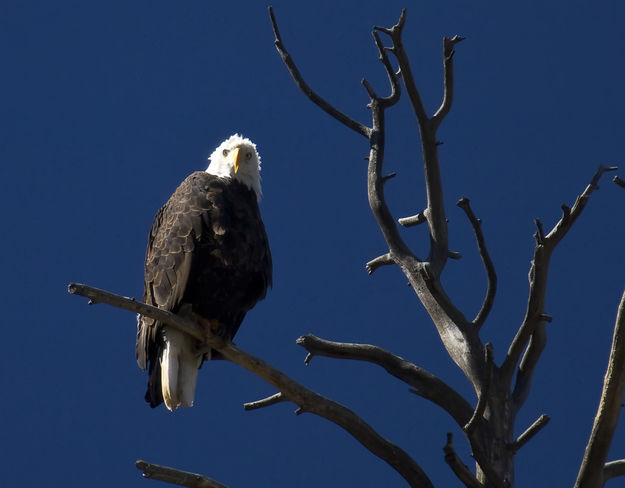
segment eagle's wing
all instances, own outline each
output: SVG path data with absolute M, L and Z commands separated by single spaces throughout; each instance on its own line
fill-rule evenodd
M 169 200 L 158 212 L 154 220 L 149 236 L 145 264 L 145 282 L 143 302 L 170 311 L 176 311 L 182 300 L 188 281 L 198 237 L 202 235 L 202 229 L 207 216 L 206 211 L 212 204 L 204 194 L 193 194 L 193 174 L 181 184 Z M 158 337 L 160 324 L 149 317 L 139 316 L 136 350 L 138 364 L 142 369 L 146 370 L 148 359 L 152 362 L 160 356 L 158 349 L 162 342 Z

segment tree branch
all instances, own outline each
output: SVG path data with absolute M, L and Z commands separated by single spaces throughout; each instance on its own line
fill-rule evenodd
M 309 352 L 309 356 L 319 356 L 364 361 L 375 364 L 385 369 L 388 373 L 416 389 L 414 393 L 438 405 L 451 415 L 461 428 L 471 419 L 473 409 L 469 403 L 457 392 L 436 376 L 412 363 L 377 346 L 365 344 L 342 343 L 325 340 L 309 334 L 297 339 L 296 343 L 303 347 Z
M 141 460 L 136 460 L 136 467 L 143 472 L 143 477 L 163 481 L 169 483 L 192 488 L 227 488 L 227 486 L 216 481 L 199 474 L 178 470 L 174 468 L 154 464 Z
M 189 335 L 199 341 L 204 341 L 205 337 L 204 331 L 196 322 L 184 318 L 165 310 L 154 307 L 135 300 L 134 298 L 123 297 L 101 289 L 78 283 L 70 283 L 68 286 L 68 293 L 77 295 L 89 298 L 89 305 L 102 303 L 150 317 L 161 322 L 165 323 Z
M 314 91 L 310 87 L 305 81 L 295 64 L 291 56 L 287 51 L 282 41 L 272 7 L 268 7 L 269 13 L 275 37 L 275 45 L 292 78 L 300 89 L 310 100 L 327 113 L 344 125 L 367 138 L 370 138 L 370 129 L 337 109 L 325 100 Z
M 386 253 L 388 254 L 381 255 L 366 263 L 366 268 L 369 275 L 373 274 L 379 267 L 395 264 L 390 253 Z
M 390 36 L 393 42 L 393 46 L 390 49 L 398 60 L 401 74 L 413 109 L 420 125 L 427 123 L 428 117 L 415 82 L 403 44 L 401 37 L 406 18 L 406 9 L 404 8 L 401 13 L 397 24 L 390 29 L 377 26 L 373 26 L 375 30 L 383 32 Z
M 543 414 L 524 432 L 514 441 L 508 446 L 508 450 L 513 453 L 515 453 L 519 450 L 536 435 L 541 430 L 549 423 L 550 419 L 547 415 Z
M 204 345 L 218 351 L 226 359 L 244 368 L 260 377 L 280 391 L 285 398 L 299 406 L 299 411 L 312 413 L 331 421 L 343 428 L 375 455 L 389 464 L 413 487 L 433 487 L 432 483 L 417 463 L 402 449 L 381 436 L 361 418 L 345 406 L 324 397 L 296 382 L 280 371 L 274 368 L 261 359 L 243 351 L 230 342 L 226 342 L 207 329 L 201 335 Z M 84 285 L 70 284 L 67 290 L 71 293 L 89 297 L 93 296 L 97 298 L 97 303 L 106 303 L 113 306 L 142 314 L 184 331 L 193 331 L 194 327 L 189 325 L 191 321 L 148 305 L 139 303 L 134 300 L 116 295 Z M 195 325 L 195 334 L 199 328 Z
M 266 407 L 274 405 L 283 402 L 288 401 L 281 392 L 279 392 L 269 397 L 259 400 L 253 402 L 249 402 L 244 404 L 244 409 L 249 411 Z
M 445 214 L 438 156 L 438 144 L 436 138 L 436 130 L 443 118 L 450 110 L 453 96 L 453 75 L 452 62 L 453 46 L 463 39 L 458 36 L 444 40 L 445 95 L 441 107 L 432 119 L 429 118 L 422 102 L 402 40 L 402 33 L 406 17 L 406 10 L 403 9 L 398 23 L 391 28 L 374 27 L 374 29 L 385 33 L 391 37 L 393 45 L 390 49 L 397 59 L 404 84 L 417 120 L 421 139 L 424 162 L 426 190 L 427 196 L 428 224 L 430 232 L 430 251 L 427 261 L 430 274 L 436 278 L 440 275 L 448 257 L 448 239 L 447 222 Z
M 465 464 L 458 457 L 454 449 L 452 441 L 452 433 L 447 433 L 447 442 L 443 449 L 445 456 L 445 461 L 463 484 L 468 488 L 482 488 L 483 486 Z
M 476 317 L 472 322 L 478 329 L 482 326 L 489 314 L 493 305 L 497 287 L 497 278 L 494 266 L 487 250 L 483 233 L 481 227 L 481 220 L 476 217 L 471 208 L 469 199 L 464 196 L 457 202 L 457 206 L 461 208 L 467 216 L 473 228 L 475 236 L 477 241 L 479 253 L 487 273 L 487 292 L 481 307 Z
M 440 107 L 432 118 L 432 124 L 434 129 L 438 128 L 443 119 L 450 111 L 453 99 L 453 66 L 454 46 L 466 38 L 456 35 L 452 38 L 444 37 L 443 42 L 444 79 L 444 95 L 442 103 Z
M 424 211 L 412 216 L 398 219 L 398 223 L 404 227 L 409 227 L 419 225 L 428 221 Z
M 614 176 L 613 181 L 618 185 L 624 188 L 625 188 L 625 181 L 623 180 L 618 176 Z
M 620 460 L 612 461 L 605 464 L 603 470 L 603 476 L 604 482 L 616 477 L 625 476 L 625 458 Z
M 603 477 L 604 467 L 622 406 L 623 395 L 625 390 L 625 291 L 621 299 L 618 309 L 609 361 L 604 380 L 603 390 L 589 441 L 586 448 L 574 488 L 600 488 L 603 484 Z
M 493 360 L 493 349 L 492 344 L 488 343 L 485 346 L 485 361 L 486 365 L 485 372 L 485 376 L 478 400 L 478 403 L 469 421 L 463 427 L 463 429 L 469 438 L 470 438 L 478 423 L 482 419 L 487 403 L 489 396 L 489 392 L 492 374 Z
M 507 355 L 501 367 L 501 373 L 503 381 L 510 385 L 517 364 L 524 349 L 528 346 L 518 369 L 517 382 L 513 392 L 517 408 L 524 402 L 528 394 L 534 370 L 546 342 L 545 322 L 547 317 L 545 313 L 545 300 L 547 289 L 547 281 L 548 269 L 551 255 L 556 246 L 571 228 L 584 209 L 592 192 L 598 188 L 598 181 L 604 172 L 613 170 L 617 168 L 600 166 L 590 183 L 576 200 L 572 208 L 563 206 L 563 214 L 561 218 L 547 235 L 538 237 L 534 252 L 534 256 L 529 273 L 530 289 L 526 313 L 523 321 L 509 348 Z M 543 233 L 539 226 L 539 235 Z

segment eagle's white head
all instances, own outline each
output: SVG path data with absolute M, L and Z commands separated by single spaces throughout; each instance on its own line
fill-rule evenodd
M 248 139 L 236 134 L 234 134 L 218 146 L 209 158 L 210 163 L 205 172 L 224 178 L 234 178 L 245 184 L 255 192 L 259 201 L 262 194 L 260 180 L 260 157 L 256 149 L 256 145 Z

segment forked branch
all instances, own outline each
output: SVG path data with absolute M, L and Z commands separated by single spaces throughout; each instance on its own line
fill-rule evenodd
M 444 85 L 444 93 L 443 100 L 440 107 L 432 118 L 432 124 L 435 130 L 438 127 L 444 118 L 449 112 L 451 108 L 453 97 L 454 87 L 453 68 L 453 64 L 452 60 L 455 53 L 454 46 L 466 38 L 457 35 L 452 38 L 444 37 L 443 42 Z
M 438 405 L 450 414 L 460 427 L 464 427 L 471 417 L 473 409 L 469 403 L 457 392 L 436 376 L 412 363 L 377 346 L 365 344 L 342 343 L 325 340 L 310 334 L 299 338 L 296 342 L 309 352 L 308 362 L 314 356 L 321 356 L 370 362 L 384 368 L 388 373 L 413 387 L 416 394 Z
M 611 171 L 618 168 L 600 166 L 588 185 L 571 208 L 563 205 L 563 213 L 560 219 L 549 233 L 545 235 L 542 227 L 538 225 L 538 234 L 529 276 L 530 282 L 530 289 L 526 313 L 523 321 L 511 344 L 501 368 L 502 378 L 510 385 L 516 367 L 526 346 L 528 347 L 519 366 L 519 370 L 513 394 L 517 408 L 524 402 L 527 396 L 535 368 L 546 341 L 545 322 L 549 320 L 545 310 L 545 300 L 547 289 L 547 280 L 548 270 L 551 254 L 557 245 L 571 228 L 584 209 L 592 192 L 598 188 L 598 182 L 605 171 Z
M 431 239 L 430 244 L 430 251 L 427 261 L 429 271 L 436 279 L 440 275 L 449 255 L 448 242 L 447 220 L 445 214 L 441 179 L 438 158 L 438 142 L 436 138 L 436 132 L 438 127 L 451 108 L 453 97 L 453 60 L 454 46 L 464 38 L 458 36 L 443 39 L 444 95 L 442 104 L 438 111 L 430 118 L 425 109 L 403 44 L 402 35 L 407 11 L 403 9 L 398 23 L 390 28 L 376 26 L 374 29 L 385 33 L 391 38 L 393 45 L 389 48 L 397 59 L 402 79 L 417 121 L 421 138 L 425 175 L 425 181 L 427 196 L 427 216 Z
M 375 455 L 389 464 L 413 487 L 432 487 L 430 480 L 416 462 L 402 449 L 381 436 L 361 418 L 345 406 L 324 397 L 296 382 L 261 359 L 243 351 L 231 342 L 226 342 L 208 330 L 202 330 L 201 337 L 205 346 L 218 351 L 226 359 L 244 368 L 260 377 L 280 391 L 285 398 L 298 405 L 301 412 L 310 412 L 333 422 L 343 428 Z M 195 330 L 193 337 L 197 338 L 198 325 L 192 321 L 125 297 L 84 285 L 70 284 L 67 290 L 71 293 L 88 297 L 95 303 L 104 303 L 144 315 L 186 332 Z

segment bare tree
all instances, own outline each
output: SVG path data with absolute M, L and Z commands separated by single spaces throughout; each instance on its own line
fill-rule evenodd
M 371 275 L 381 266 L 395 265 L 400 268 L 431 318 L 449 356 L 472 384 L 478 399 L 475 406 L 437 376 L 402 358 L 374 345 L 332 342 L 310 335 L 300 337 L 296 342 L 308 351 L 307 364 L 315 355 L 371 362 L 410 386 L 413 392 L 440 407 L 452 417 L 467 438 L 476 464 L 473 470 L 464 464 L 454 449 L 452 434 L 448 433 L 444 451 L 445 461 L 466 487 L 511 487 L 515 485 L 514 455 L 550 421 L 544 414 L 518 436 L 514 431 L 515 419 L 529 396 L 532 379 L 547 340 L 546 323 L 552 321 L 545 308 L 550 257 L 583 211 L 603 174 L 617 168 L 600 166 L 587 185 L 571 206 L 562 205 L 560 220 L 548 231 L 536 220 L 535 245 L 529 276 L 529 294 L 526 312 L 502 362 L 495 363 L 492 346 L 480 338 L 480 330 L 492 309 L 497 285 L 496 271 L 488 253 L 480 221 L 473 212 L 469 199 L 463 196 L 457 204 L 465 213 L 473 229 L 488 282 L 487 290 L 479 312 L 473 319 L 466 318 L 445 292 L 440 278 L 448 259 L 460 257 L 449 249 L 447 221 L 443 201 L 443 185 L 439 169 L 437 130 L 451 109 L 454 89 L 453 63 L 454 49 L 463 37 L 443 38 L 444 96 L 439 108 L 432 116 L 426 113 L 401 39 L 407 12 L 402 12 L 397 24 L 390 28 L 374 27 L 373 38 L 389 82 L 388 95 L 380 96 L 367 80 L 361 81 L 369 97 L 371 126 L 364 125 L 329 104 L 306 83 L 285 46 L 270 8 L 276 48 L 294 81 L 310 100 L 338 121 L 367 139 L 369 146 L 367 186 L 369 205 L 389 249 L 365 265 Z M 246 404 L 246 410 L 261 408 L 287 401 L 298 405 L 297 413 L 312 413 L 338 424 L 375 455 L 387 462 L 413 487 L 434 487 L 426 472 L 404 450 L 384 438 L 353 411 L 304 387 L 265 362 L 202 330 L 198 324 L 165 311 L 85 285 L 70 284 L 69 292 L 91 298 L 91 303 L 106 303 L 151 317 L 184 331 L 219 352 L 227 359 L 255 373 L 279 390 L 275 395 Z M 385 112 L 399 101 L 403 85 L 418 124 L 424 167 L 427 200 L 425 208 L 415 215 L 396 220 L 385 201 L 384 185 L 395 174 L 383 174 L 385 142 Z M 625 475 L 625 459 L 608 462 L 607 455 L 619 414 L 625 386 L 625 292 L 618 309 L 611 352 L 602 395 L 593 427 L 575 486 L 581 488 L 601 487 L 608 479 Z M 137 465 L 146 476 L 186 486 L 201 487 L 224 486 L 203 476 L 138 461 Z M 419 259 L 401 237 L 397 223 L 406 227 L 426 223 L 431 241 L 426 259 Z M 624 187 L 623 181 L 615 176 L 614 182 Z

